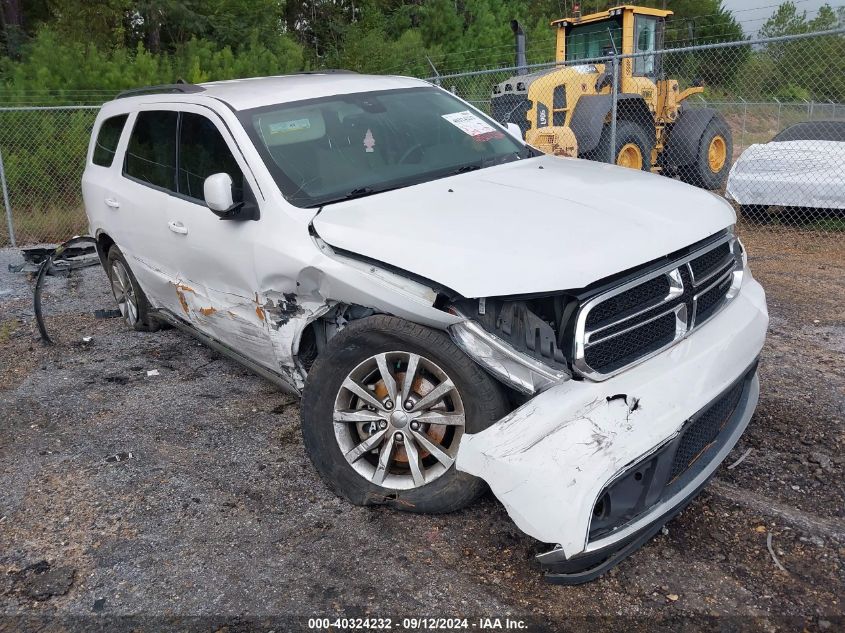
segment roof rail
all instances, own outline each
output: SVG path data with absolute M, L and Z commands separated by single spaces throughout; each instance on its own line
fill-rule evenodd
M 115 98 L 116 99 L 138 96 L 156 94 L 181 93 L 196 93 L 205 91 L 205 88 L 199 85 L 181 82 L 173 84 L 167 84 L 143 87 L 126 90 L 119 93 Z
M 297 75 L 320 74 L 358 74 L 357 71 L 350 70 L 344 69 L 313 69 L 315 70 L 303 71 L 299 71 L 293 74 Z

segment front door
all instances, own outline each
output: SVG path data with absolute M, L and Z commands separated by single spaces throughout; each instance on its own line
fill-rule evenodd
M 183 106 L 179 117 L 177 175 L 177 193 L 168 200 L 166 211 L 173 264 L 176 274 L 174 291 L 179 303 L 178 316 L 208 335 L 261 365 L 278 371 L 265 313 L 259 298 L 260 290 L 257 282 L 254 247 L 262 227 L 261 220 L 222 220 L 205 205 L 203 188 L 205 179 L 212 174 L 226 173 L 232 178 L 234 202 L 246 200 L 261 205 L 254 195 L 255 184 L 243 174 L 248 173 L 243 157 L 219 117 L 210 109 L 200 106 Z

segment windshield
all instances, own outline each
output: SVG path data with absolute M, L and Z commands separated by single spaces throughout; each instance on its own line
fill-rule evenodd
M 311 207 L 406 186 L 513 160 L 529 155 L 529 149 L 501 131 L 496 124 L 476 113 L 450 94 L 438 88 L 418 88 L 343 95 L 246 110 L 238 115 L 287 200 L 296 206 Z
M 612 55 L 616 51 L 621 51 L 622 45 L 622 33 L 620 20 L 612 19 L 570 27 L 567 31 L 565 49 L 567 61 L 597 58 Z

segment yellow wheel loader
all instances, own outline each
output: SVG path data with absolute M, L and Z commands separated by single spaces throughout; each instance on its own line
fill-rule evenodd
M 524 35 L 517 21 L 511 22 L 517 41 L 518 74 L 494 86 L 491 97 L 491 113 L 499 122 L 518 124 L 527 142 L 547 152 L 618 164 L 622 166 L 680 177 L 683 181 L 708 189 L 717 189 L 723 186 L 729 171 L 733 149 L 731 130 L 721 114 L 711 108 L 690 108 L 684 103 L 687 98 L 704 90 L 698 85 L 680 91 L 678 81 L 664 77 L 662 49 L 666 18 L 673 12 L 630 5 L 622 5 L 599 13 L 556 20 L 551 24 L 556 30 L 556 66 L 531 73 L 525 68 Z M 612 61 L 593 62 L 604 57 L 631 54 L 635 56 L 618 58 L 617 107 L 615 146 L 611 148 L 611 124 L 614 87 L 614 70 Z

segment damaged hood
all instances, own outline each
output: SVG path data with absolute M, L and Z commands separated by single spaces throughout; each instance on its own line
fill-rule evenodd
M 470 298 L 574 289 L 669 254 L 720 231 L 735 222 L 735 214 L 727 202 L 713 194 L 661 176 L 589 161 L 544 156 L 489 168 L 324 207 L 312 222 L 319 236 L 331 246 L 383 262 L 438 283 Z

